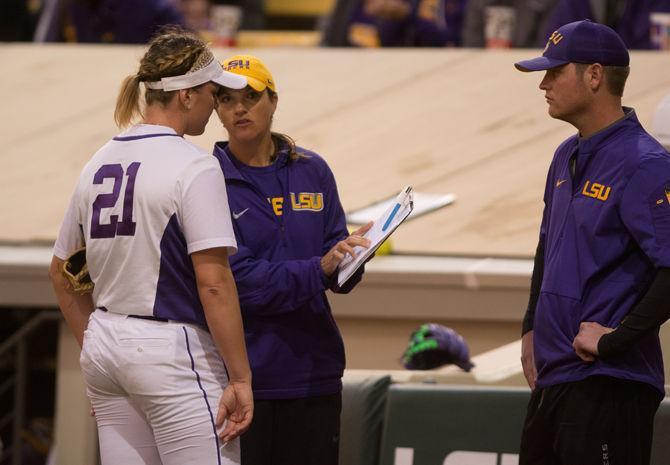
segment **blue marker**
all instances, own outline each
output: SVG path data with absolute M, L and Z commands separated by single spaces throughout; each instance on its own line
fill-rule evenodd
M 381 231 L 385 232 L 388 227 L 391 223 L 393 219 L 400 207 L 400 203 L 397 203 L 394 207 L 391 213 L 384 224 Z

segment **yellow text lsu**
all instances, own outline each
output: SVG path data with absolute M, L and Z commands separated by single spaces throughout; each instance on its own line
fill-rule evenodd
M 319 211 L 323 210 L 323 193 L 300 193 L 296 195 L 295 193 L 290 193 L 291 205 L 292 210 L 297 211 Z M 284 197 L 267 198 L 271 205 L 276 216 L 283 216 L 283 209 Z

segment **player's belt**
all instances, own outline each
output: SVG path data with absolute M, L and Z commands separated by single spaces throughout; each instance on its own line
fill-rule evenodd
M 154 316 L 134 315 L 128 315 L 128 317 L 133 318 L 163 322 L 168 322 L 169 320 L 165 318 L 156 317 Z
M 131 318 L 132 318 L 148 320 L 153 321 L 165 322 L 169 322 L 169 319 L 158 317 L 147 315 L 126 315 Z M 104 307 L 97 307 L 97 308 L 102 311 L 107 312 L 109 311 Z

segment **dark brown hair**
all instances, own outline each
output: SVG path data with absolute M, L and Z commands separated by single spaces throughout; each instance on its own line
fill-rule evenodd
M 630 72 L 630 66 L 603 66 L 605 85 L 610 93 L 615 96 L 622 97 L 624 92 L 625 85 Z M 577 71 L 582 74 L 584 73 L 590 64 L 575 63 Z

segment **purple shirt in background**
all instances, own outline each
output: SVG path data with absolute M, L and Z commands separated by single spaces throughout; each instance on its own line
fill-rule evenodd
M 617 327 L 646 293 L 659 267 L 670 267 L 670 156 L 640 125 L 633 110 L 626 108 L 626 117 L 588 138 L 571 137 L 557 149 L 549 171 L 544 198 L 545 206 L 541 229 L 545 244 L 544 274 L 534 322 L 534 345 L 539 387 L 581 380 L 594 375 L 603 375 L 648 383 L 664 393 L 664 373 L 658 332 L 648 332 L 623 355 L 587 363 L 578 357 L 571 345 L 582 322 L 596 322 L 607 327 Z M 568 162 L 574 153 L 576 157 L 575 176 L 571 176 Z
M 185 25 L 182 15 L 171 0 L 104 0 L 92 1 L 76 0 L 68 4 L 62 18 L 58 18 L 62 23 L 60 40 L 71 42 L 96 43 L 147 43 L 160 27 L 169 24 Z
M 461 32 L 466 0 L 423 0 L 408 2 L 412 4 L 412 9 L 407 18 L 397 21 L 386 20 L 366 14 L 362 0 L 354 11 L 349 23 L 349 37 L 352 45 L 372 46 L 372 43 L 365 40 L 357 41 L 357 31 L 365 31 L 370 34 L 375 34 L 378 39 L 378 46 L 388 47 L 399 46 L 461 46 Z
M 614 24 L 609 24 L 622 38 L 628 49 L 651 49 L 650 14 L 656 12 L 670 12 L 670 0 L 628 0 Z M 555 8 L 538 45 L 543 48 L 551 33 L 560 27 L 571 22 L 587 19 L 597 21 L 591 7 L 591 2 L 587 0 L 560 0 Z

